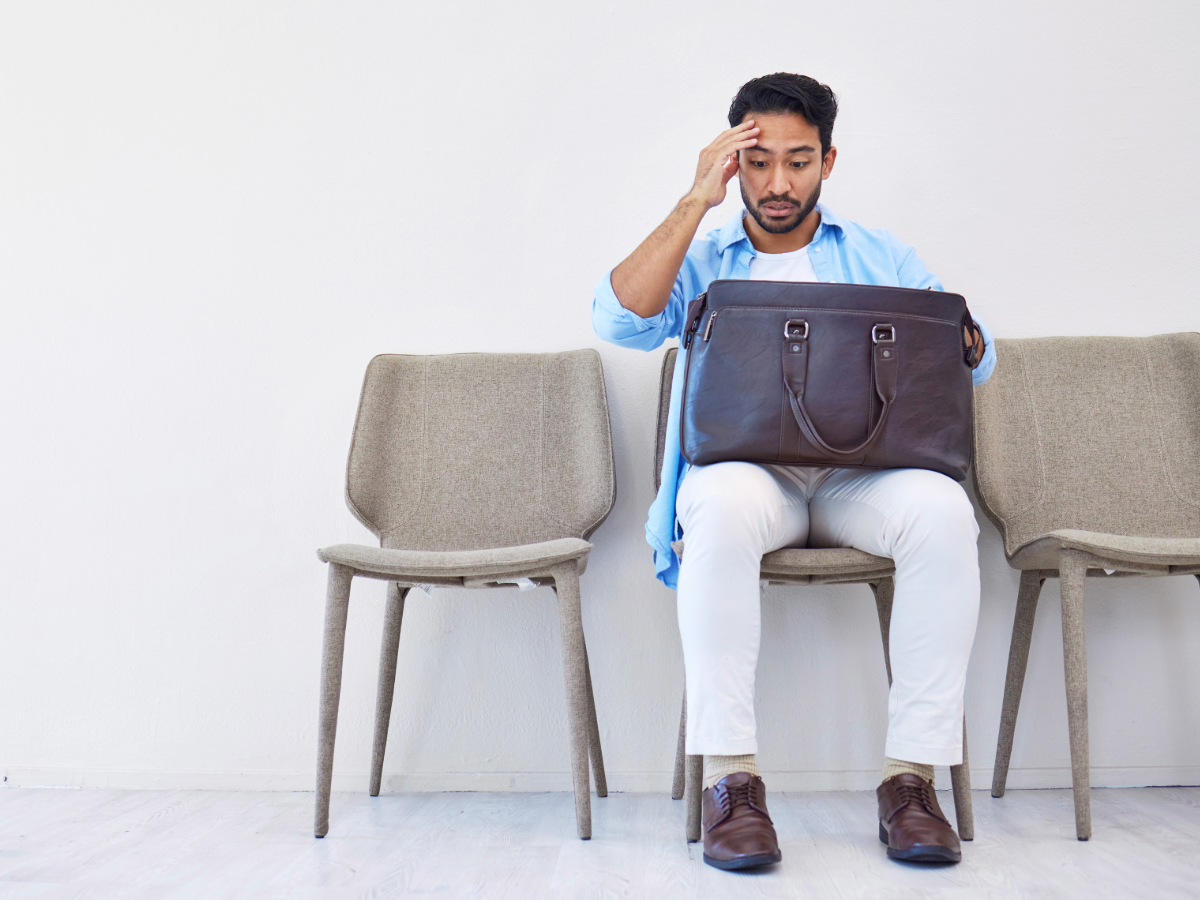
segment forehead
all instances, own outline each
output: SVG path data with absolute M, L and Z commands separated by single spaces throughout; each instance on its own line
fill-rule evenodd
M 746 117 L 754 120 L 755 124 L 760 130 L 757 145 L 774 150 L 809 145 L 819 150 L 820 142 L 818 129 L 801 116 L 796 114 L 760 114 L 750 113 Z

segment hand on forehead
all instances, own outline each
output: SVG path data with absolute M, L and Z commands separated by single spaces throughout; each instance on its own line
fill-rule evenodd
M 820 136 L 817 128 L 798 115 L 790 114 L 757 113 L 748 115 L 759 129 L 756 145 L 745 152 L 759 151 L 769 155 L 780 155 L 798 152 L 807 152 L 819 157 L 821 153 Z

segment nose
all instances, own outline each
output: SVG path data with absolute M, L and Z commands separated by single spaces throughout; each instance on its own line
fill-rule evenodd
M 770 181 L 768 187 L 771 193 L 779 196 L 787 194 L 790 189 L 790 186 L 784 166 L 778 165 L 772 168 Z

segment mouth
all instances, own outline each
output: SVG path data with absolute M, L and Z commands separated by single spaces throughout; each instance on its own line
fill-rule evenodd
M 771 202 L 760 204 L 760 210 L 767 215 L 773 218 L 784 218 L 793 214 L 797 208 L 795 204 L 784 202 Z

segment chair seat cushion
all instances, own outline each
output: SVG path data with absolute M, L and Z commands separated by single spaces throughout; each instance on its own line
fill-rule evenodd
M 784 574 L 805 574 L 815 576 L 835 575 L 858 576 L 889 575 L 894 572 L 894 562 L 889 558 L 877 556 L 854 548 L 785 548 L 764 555 L 762 563 L 763 575 Z
M 510 575 L 521 576 L 545 569 L 556 564 L 586 557 L 592 546 L 589 542 L 576 538 L 566 538 L 520 546 L 462 551 L 421 551 L 381 548 L 355 544 L 340 544 L 320 549 L 317 555 L 322 561 L 346 566 L 364 574 L 393 576 L 398 579 L 455 578 Z
M 1200 566 L 1200 538 L 1159 538 L 1130 536 L 1061 528 L 1020 547 L 1010 559 L 1010 564 L 1019 569 L 1041 569 L 1058 570 L 1060 550 L 1068 548 L 1084 551 L 1113 562 L 1126 562 L 1143 565 L 1160 566 Z
M 761 569 L 762 576 L 769 579 L 774 576 L 824 576 L 867 577 L 889 575 L 894 572 L 894 564 L 891 559 L 874 555 L 852 548 L 784 548 L 763 555 Z M 685 541 L 678 541 L 671 545 L 682 560 Z

